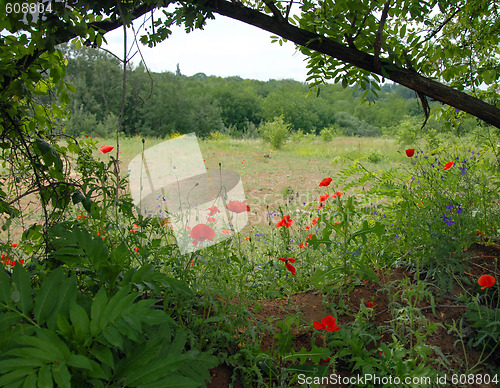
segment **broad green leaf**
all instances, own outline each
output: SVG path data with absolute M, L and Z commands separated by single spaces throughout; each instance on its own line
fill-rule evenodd
M 80 342 L 84 342 L 90 335 L 90 321 L 87 313 L 84 308 L 75 302 L 70 306 L 70 317 L 72 324 L 74 328 L 76 339 L 80 341 Z
M 174 339 L 170 347 L 169 348 L 168 353 L 173 354 L 181 354 L 185 348 L 187 337 L 185 330 L 181 327 L 176 331 Z
M 111 345 L 123 350 L 123 338 L 122 336 L 115 327 L 111 326 L 108 327 L 103 330 L 102 335 Z
M 63 314 L 59 313 L 58 312 L 57 321 L 57 326 L 60 332 L 63 336 L 67 336 L 71 335 L 71 326 L 69 323 L 68 319 Z
M 39 369 L 38 374 L 37 388 L 52 388 L 53 386 L 53 382 L 51 370 L 50 366 L 46 365 L 44 366 L 43 366 Z
M 5 371 L 14 370 L 20 367 L 27 367 L 31 368 L 40 367 L 46 364 L 39 359 L 31 358 L 8 358 L 10 359 L 0 360 L 0 374 L 7 373 Z
M 13 384 L 12 386 L 17 386 L 12 383 L 18 383 L 17 387 L 21 386 L 22 383 L 25 378 L 32 372 L 32 368 L 19 368 L 15 370 L 0 376 L 0 386 L 2 387 L 6 387 L 10 385 L 8 384 Z
M 71 388 L 71 384 L 70 383 L 71 379 L 71 375 L 68 369 L 65 364 L 60 362 L 60 363 L 52 366 L 52 376 L 58 387 L 65 388 Z
M 36 387 L 37 381 L 37 375 L 35 371 L 36 370 L 32 370 L 32 373 L 27 376 L 24 381 L 23 388 L 31 388 Z
M 59 289 L 64 277 L 62 267 L 59 267 L 49 273 L 49 274 L 42 284 L 35 298 L 34 308 L 33 310 L 36 321 L 40 324 L 44 324 L 47 318 L 53 311 L 59 298 Z
M 54 362 L 58 359 L 54 354 L 49 351 L 45 349 L 42 349 L 38 347 L 31 347 L 28 346 L 24 347 L 17 347 L 4 353 L 10 356 L 16 356 L 21 358 L 30 359 L 36 359 L 45 362 Z
M 3 309 L 2 305 L 11 306 L 12 304 L 11 293 L 10 280 L 3 269 L 0 272 L 0 310 Z
M 138 293 L 129 294 L 130 290 L 130 285 L 127 285 L 119 290 L 109 301 L 109 303 L 105 307 L 104 314 L 108 322 L 111 322 L 118 317 L 125 307 L 131 304 L 131 303 L 138 295 Z M 100 328 L 102 329 L 105 327 L 101 323 Z
M 12 276 L 13 282 L 20 296 L 19 300 L 16 304 L 19 308 L 25 315 L 29 315 L 31 312 L 33 307 L 33 303 L 32 292 L 30 282 L 31 282 L 29 274 L 23 266 L 19 265 L 14 267 Z
M 90 329 L 92 337 L 97 337 L 100 332 L 101 332 L 103 327 L 107 326 L 108 317 L 104 316 L 104 312 L 106 308 L 108 301 L 105 289 L 101 288 L 97 293 L 94 298 L 91 308 L 91 314 Z
M 125 384 L 132 385 L 140 383 L 142 384 L 151 383 L 165 377 L 179 369 L 187 359 L 186 355 L 182 354 L 168 354 L 167 356 L 159 358 L 153 360 L 145 366 L 129 372 L 125 380 Z
M 200 387 L 200 382 L 188 377 L 178 374 L 174 374 L 164 378 L 156 381 L 152 383 L 144 384 L 140 384 L 136 387 L 141 388 L 195 388 Z
M 68 359 L 66 362 L 68 366 L 76 368 L 83 369 L 91 370 L 92 368 L 90 361 L 88 358 L 82 355 L 72 354 Z
M 54 329 L 56 324 L 57 318 L 57 313 L 60 312 L 66 316 L 69 314 L 69 309 L 70 305 L 76 301 L 77 294 L 77 290 L 76 277 L 72 276 L 64 279 L 57 291 L 58 297 L 57 305 L 55 307 L 52 314 L 47 318 L 47 327 L 50 329 Z
M 99 347 L 90 349 L 90 354 L 97 358 L 100 362 L 105 364 L 109 366 L 114 370 L 115 366 L 113 355 L 109 347 L 105 346 L 101 346 Z

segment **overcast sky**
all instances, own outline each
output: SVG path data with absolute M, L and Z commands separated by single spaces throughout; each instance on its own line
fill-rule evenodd
M 303 82 L 307 79 L 307 73 L 305 57 L 300 52 L 296 52 L 294 44 L 289 42 L 281 46 L 277 43 L 271 43 L 271 34 L 258 28 L 217 14 L 215 20 L 208 20 L 204 30 L 196 30 L 188 34 L 184 32 L 184 28 L 175 26 L 172 35 L 162 43 L 151 49 L 139 43 L 143 55 L 147 65 L 153 72 L 161 72 L 166 71 L 175 72 L 178 63 L 182 74 L 190 76 L 200 72 L 210 75 L 225 77 L 232 76 L 267 81 L 271 79 L 292 79 Z M 119 28 L 105 35 L 108 45 L 103 46 L 120 57 L 123 57 L 123 29 Z M 137 53 L 132 62 L 138 64 L 141 57 Z M 132 38 L 132 30 L 128 34 L 128 43 Z M 143 19 L 136 21 L 134 25 L 139 26 Z

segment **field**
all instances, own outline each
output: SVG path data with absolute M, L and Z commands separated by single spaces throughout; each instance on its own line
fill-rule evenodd
M 498 377 L 500 304 L 498 280 L 500 273 L 498 166 L 494 150 L 473 145 L 471 140 L 446 139 L 439 148 L 429 150 L 425 142 L 406 148 L 389 139 L 341 137 L 328 142 L 310 138 L 288 143 L 277 151 L 260 140 L 219 139 L 198 141 L 207 169 L 236 171 L 241 177 L 248 207 L 248 225 L 240 231 L 227 231 L 231 237 L 215 244 L 193 233 L 194 224 L 184 233 L 190 243 L 201 248 L 182 255 L 174 241 L 170 224 L 160 217 L 144 217 L 136 213 L 127 194 L 127 180 L 123 180 L 119 202 L 115 202 L 113 151 L 103 154 L 98 147 L 115 144 L 110 138 L 81 141 L 82 152 L 74 154 L 74 165 L 83 191 L 91 192 L 93 205 L 80 199 L 71 204 L 61 225 L 48 230 L 55 244 L 47 260 L 75 269 L 81 293 L 102 292 L 122 298 L 132 288 L 144 303 L 154 303 L 165 331 L 147 331 L 147 335 L 169 343 L 163 356 L 186 360 L 176 366 L 177 378 L 205 379 L 207 387 L 316 386 L 443 386 L 494 387 Z M 96 346 L 107 348 L 120 369 L 129 358 L 120 356 L 121 349 L 134 347 L 142 326 L 139 316 L 157 319 L 145 311 L 127 316 L 126 311 L 140 311 L 139 303 L 124 297 L 123 313 L 116 309 L 114 314 L 125 314 L 126 326 L 110 321 L 105 335 L 79 326 L 76 315 L 93 322 L 98 301 L 83 297 L 70 312 L 61 308 L 59 315 L 67 314 L 53 331 L 76 353 L 94 361 Z M 22 237 L 14 232 L 22 225 L 13 223 L 4 239 L 20 243 L 7 249 L 9 256 L 33 271 L 44 259 L 35 252 L 42 240 L 34 226 Z M 141 138 L 120 139 L 121 175 L 126 179 L 128 163 L 143 150 Z M 50 308 L 38 301 L 50 293 L 42 284 L 41 297 L 35 296 L 35 311 Z M 139 381 L 142 371 L 133 367 L 127 374 L 127 381 Z M 98 353 L 103 374 L 111 367 L 111 361 Z M 352 379 L 362 375 L 380 380 L 354 384 Z M 165 140 L 145 138 L 146 149 Z M 7 261 L 6 269 L 20 271 L 21 265 L 11 266 Z M 123 383 L 119 373 L 107 379 Z M 145 355 L 155 366 L 155 352 Z M 63 319 L 73 322 L 75 329 L 67 328 Z M 117 306 L 118 300 L 110 297 L 109 306 Z M 11 287 L 20 287 L 20 274 Z M 35 312 L 36 323 L 42 318 Z

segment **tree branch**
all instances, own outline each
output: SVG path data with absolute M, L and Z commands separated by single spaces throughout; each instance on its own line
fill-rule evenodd
M 423 43 L 430 40 L 431 39 L 442 30 L 442 28 L 452 20 L 462 9 L 462 7 L 460 7 L 456 9 L 455 12 L 446 19 L 440 24 L 436 30 L 432 31 L 422 42 Z
M 391 0 L 387 0 L 384 6 L 378 28 L 375 38 L 374 45 L 374 66 L 377 70 L 381 68 L 380 59 L 380 54 L 382 43 L 383 31 L 385 23 L 387 18 L 388 12 L 390 6 Z
M 285 20 L 285 19 L 278 8 L 276 6 L 271 0 L 263 0 L 264 4 L 270 9 L 273 14 L 275 18 L 281 22 L 284 22 Z

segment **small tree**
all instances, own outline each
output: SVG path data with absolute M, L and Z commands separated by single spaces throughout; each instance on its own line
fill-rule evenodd
M 282 115 L 278 117 L 275 117 L 273 121 L 264 123 L 259 129 L 262 139 L 267 142 L 270 143 L 273 148 L 279 149 L 288 138 L 290 131 L 290 124 L 284 122 L 284 116 Z

